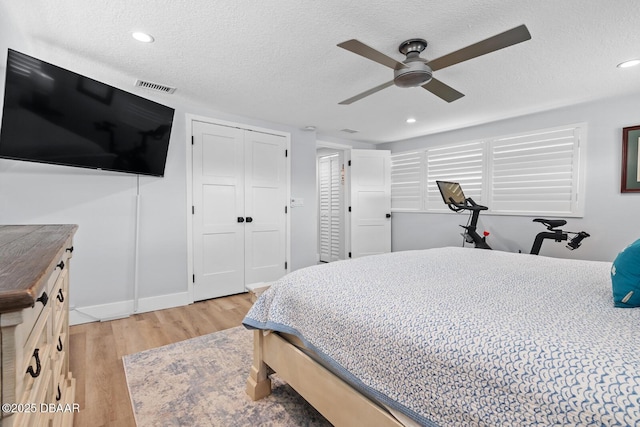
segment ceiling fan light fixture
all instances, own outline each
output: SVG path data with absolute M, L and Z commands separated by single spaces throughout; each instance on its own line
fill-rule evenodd
M 423 39 L 411 39 L 400 44 L 398 50 L 406 56 L 406 60 L 403 63 L 406 67 L 394 70 L 394 84 L 399 87 L 403 88 L 416 87 L 421 86 L 432 79 L 432 69 L 427 65 L 427 61 L 419 56 L 422 51 L 427 47 L 427 42 Z
M 411 62 L 405 62 L 406 68 L 394 70 L 394 84 L 399 87 L 405 88 L 421 86 L 432 79 L 432 69 L 425 63 L 420 60 L 416 60 Z
M 640 59 L 633 59 L 621 63 L 616 66 L 619 68 L 627 68 L 635 66 L 640 64 Z

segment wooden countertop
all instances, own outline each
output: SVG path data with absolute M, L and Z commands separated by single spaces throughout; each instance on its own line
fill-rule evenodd
M 65 242 L 74 235 L 77 229 L 77 225 L 6 225 L 0 227 L 0 313 L 22 309 L 33 305 L 45 285 L 46 280 L 54 269 L 66 249 Z

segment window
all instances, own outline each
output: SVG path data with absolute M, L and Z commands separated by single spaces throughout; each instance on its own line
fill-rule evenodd
M 480 204 L 484 203 L 483 190 L 482 186 L 485 179 L 485 142 L 475 142 L 467 144 L 454 145 L 430 149 L 426 151 L 426 171 L 427 181 L 426 204 L 427 210 L 448 210 L 442 199 L 436 183 L 437 180 L 459 182 L 462 187 L 466 197 L 470 197 Z
M 392 209 L 398 211 L 448 212 L 434 181 L 439 180 L 460 182 L 466 196 L 489 207 L 488 213 L 522 215 L 581 216 L 583 208 L 583 164 L 586 123 L 472 142 L 435 147 L 409 152 L 392 154 Z
M 577 172 L 579 152 L 579 133 L 577 128 L 565 128 L 499 139 L 491 142 L 492 179 L 490 188 L 492 207 L 495 211 L 508 213 L 529 212 L 539 212 L 565 214 L 573 211 L 576 200 L 578 185 Z
M 408 152 L 394 155 L 391 156 L 391 204 L 392 210 L 422 210 L 422 164 L 423 152 Z

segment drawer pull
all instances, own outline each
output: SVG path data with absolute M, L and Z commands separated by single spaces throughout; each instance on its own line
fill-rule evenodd
M 60 261 L 59 265 L 58 263 L 56 267 L 58 267 L 62 270 L 63 270 L 65 266 L 64 261 Z
M 72 246 L 68 248 L 66 248 L 66 251 L 72 253 L 74 249 L 74 247 Z
M 56 297 L 59 302 L 64 302 L 64 295 L 62 289 L 59 289 L 58 295 Z
M 35 300 L 40 302 L 44 305 L 42 306 L 46 306 L 48 302 L 49 298 L 46 292 L 43 292 L 41 296 Z
M 61 340 L 61 337 L 59 337 L 58 343 L 56 347 L 59 352 L 63 350 L 63 344 Z
M 62 396 L 61 397 L 61 392 L 60 385 L 58 385 L 57 388 L 56 401 L 60 401 Z
M 32 366 L 28 367 L 26 372 L 30 374 L 33 378 L 35 378 L 39 376 L 41 372 L 41 364 L 39 354 L 39 350 L 40 349 L 36 348 L 33 353 L 33 357 L 35 358 L 36 362 L 36 370 L 34 371 Z

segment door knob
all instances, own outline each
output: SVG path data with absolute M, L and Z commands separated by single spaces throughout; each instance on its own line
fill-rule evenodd
M 247 223 L 251 223 L 253 220 L 253 218 L 251 217 L 246 217 L 246 221 Z
M 387 213 L 386 216 L 386 218 L 391 218 L 391 214 L 389 213 Z
M 246 220 L 242 217 L 237 217 L 237 221 L 238 223 L 242 223 Z

